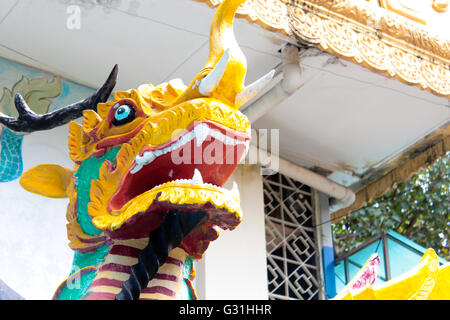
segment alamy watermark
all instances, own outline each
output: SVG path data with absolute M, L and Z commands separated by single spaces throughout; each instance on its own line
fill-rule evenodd
M 262 166 L 261 175 L 270 175 L 278 171 L 279 165 L 279 146 L 280 140 L 279 129 L 267 129 L 251 130 L 251 136 L 252 144 L 246 137 L 239 133 L 232 134 L 229 130 L 225 131 L 220 129 L 208 126 L 206 123 L 195 122 L 192 131 L 182 130 L 173 133 L 171 143 L 166 147 L 162 149 L 150 150 L 145 152 L 139 162 L 142 166 L 148 164 L 158 157 L 170 152 L 171 162 L 175 165 L 185 164 L 188 165 L 194 164 L 219 165 L 232 165 L 237 163 L 244 164 L 256 164 Z
M 82 13 L 87 12 L 93 9 L 98 8 L 102 8 L 105 13 L 110 13 L 113 9 L 123 13 L 128 14 L 136 15 L 141 4 L 138 0 L 127 1 L 124 5 L 121 0 L 60 0 L 61 3 L 67 5 L 66 10 L 67 17 L 66 20 L 66 25 L 67 29 L 72 30 L 80 30 L 82 26 Z
M 66 12 L 69 15 L 66 21 L 66 27 L 70 30 L 77 30 L 81 29 L 81 10 L 80 6 L 76 5 L 71 5 L 67 7 Z

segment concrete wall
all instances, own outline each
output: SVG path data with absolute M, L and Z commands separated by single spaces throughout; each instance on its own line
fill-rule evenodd
M 197 275 L 196 286 L 199 299 L 215 299 L 220 300 L 233 299 L 242 300 L 249 299 L 264 300 L 268 299 L 265 233 L 263 191 L 262 177 L 258 165 L 240 165 L 224 187 L 230 188 L 233 180 L 238 184 L 240 192 L 243 219 L 240 225 L 233 231 L 222 231 L 220 237 L 215 241 L 211 243 L 202 260 L 196 264 Z
M 0 278 L 9 286 L 26 299 L 50 299 L 59 283 L 63 281 L 70 271 L 73 253 L 67 245 L 66 224 L 65 216 L 68 199 L 49 199 L 27 192 L 20 187 L 18 180 L 6 183 L 0 183 Z M 67 142 L 67 127 L 62 127 L 50 132 L 27 135 L 24 139 L 23 146 L 24 170 L 42 163 L 55 163 L 71 168 L 72 164 L 65 149 Z

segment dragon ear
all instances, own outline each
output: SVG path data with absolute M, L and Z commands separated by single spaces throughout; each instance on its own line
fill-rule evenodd
M 74 172 L 74 171 L 58 165 L 52 164 L 42 164 L 32 168 L 23 173 L 19 181 L 20 185 L 27 191 L 51 198 L 63 198 L 67 197 L 66 189 L 69 185 Z

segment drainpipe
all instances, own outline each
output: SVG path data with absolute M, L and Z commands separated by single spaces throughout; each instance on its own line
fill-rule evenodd
M 299 58 L 299 52 L 298 48 L 288 43 L 281 51 L 283 61 L 281 67 L 283 75 L 283 79 L 258 99 L 247 107 L 242 109 L 243 112 L 248 118 L 252 122 L 258 119 L 271 109 L 279 104 L 299 89 L 303 84 L 301 76 L 301 70 Z
M 351 189 L 341 185 L 321 175 L 300 166 L 294 163 L 274 155 L 263 149 L 257 147 L 253 144 L 250 144 L 249 157 L 256 160 L 257 164 L 267 167 L 284 175 L 288 176 L 317 190 L 330 196 L 330 212 L 333 212 L 351 205 L 355 200 L 355 194 Z
M 250 154 L 257 155 L 257 163 L 262 166 L 266 166 L 269 162 L 273 170 L 277 171 L 330 196 L 330 213 L 351 205 L 355 199 L 355 194 L 352 190 L 337 183 L 325 177 L 311 171 L 296 164 L 269 153 L 265 150 L 259 148 L 252 144 L 250 145 Z M 300 88 L 303 84 L 301 76 L 301 71 L 298 48 L 288 43 L 281 51 L 283 60 L 281 68 L 284 77 L 275 86 L 265 93 L 257 100 L 242 110 L 251 122 L 253 122 L 261 117 L 274 107 L 290 96 Z M 275 169 L 272 164 L 277 164 Z

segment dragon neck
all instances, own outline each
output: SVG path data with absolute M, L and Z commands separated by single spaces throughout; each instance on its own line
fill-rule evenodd
M 99 247 L 96 251 L 88 253 L 76 253 L 73 262 L 73 273 L 58 287 L 52 299 L 61 300 L 114 300 L 116 296 L 121 290 L 124 282 L 130 278 L 131 266 L 137 263 L 139 252 L 148 244 L 148 239 L 132 239 L 116 241 L 108 246 L 106 245 Z M 159 269 L 155 276 L 141 292 L 140 300 L 168 300 L 172 299 L 183 300 L 192 300 L 197 298 L 191 282 L 194 277 L 193 259 L 182 249 L 178 247 L 170 252 L 167 260 Z
M 100 157 L 91 157 L 83 161 L 74 175 L 76 179 L 76 183 L 75 187 L 77 190 L 76 209 L 77 207 L 77 221 L 84 233 L 90 236 L 95 236 L 101 234 L 101 231 L 96 228 L 93 224 L 90 216 L 88 212 L 88 205 L 91 200 L 90 199 L 91 182 L 99 178 L 99 170 L 104 161 L 109 161 L 113 164 L 115 164 L 118 151 L 120 150 L 120 147 L 110 149 L 107 153 Z
M 123 283 L 130 278 L 131 266 L 138 262 L 138 255 L 147 244 L 149 239 L 132 239 L 116 241 L 112 244 L 104 260 L 96 266 L 96 274 L 85 294 L 83 299 L 90 300 L 113 300 L 122 289 Z M 148 283 L 147 287 L 141 290 L 139 300 L 160 300 L 179 299 L 186 300 L 195 299 L 195 293 L 191 284 L 193 277 L 192 259 L 182 248 L 175 248 L 170 252 L 167 260 L 159 269 L 154 278 Z

